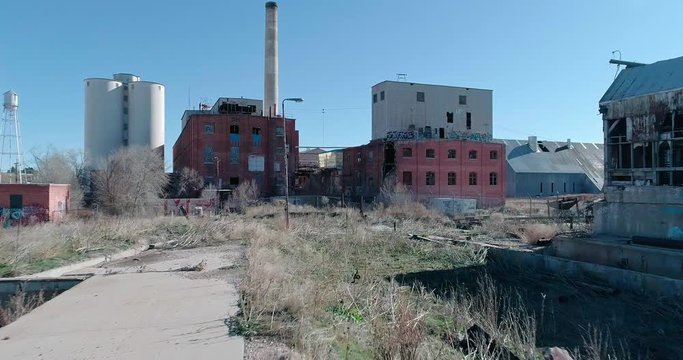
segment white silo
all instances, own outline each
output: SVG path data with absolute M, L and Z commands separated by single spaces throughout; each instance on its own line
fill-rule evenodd
M 101 162 L 122 146 L 123 136 L 123 82 L 108 79 L 94 78 L 84 79 L 85 95 L 85 107 L 84 111 L 85 119 L 85 133 L 84 146 L 86 165 L 98 169 Z
M 143 81 L 138 81 L 129 84 L 128 95 L 128 107 L 129 111 L 128 118 L 128 142 L 129 146 L 143 146 L 158 150 L 163 157 L 164 144 L 165 98 L 165 87 L 161 84 L 153 82 Z

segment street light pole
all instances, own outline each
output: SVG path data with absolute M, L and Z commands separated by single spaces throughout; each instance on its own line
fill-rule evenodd
M 289 184 L 288 161 L 289 154 L 287 147 L 286 117 L 285 116 L 285 102 L 288 101 L 298 102 L 299 103 L 305 101 L 301 98 L 286 98 L 282 100 L 282 114 L 284 149 L 284 161 L 285 183 L 284 193 L 285 195 L 285 215 L 286 229 L 289 229 L 289 195 L 288 190 Z

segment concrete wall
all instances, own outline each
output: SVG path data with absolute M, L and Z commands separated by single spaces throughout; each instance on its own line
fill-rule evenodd
M 63 184 L 0 184 L 0 209 L 10 209 L 10 199 L 11 195 L 22 195 L 22 221 L 31 222 L 38 221 L 59 220 L 64 216 L 69 202 L 69 185 Z M 4 218 L 5 214 L 0 212 L 0 216 Z
M 600 191 L 588 178 L 584 173 L 577 174 L 567 173 L 515 173 L 508 166 L 508 171 L 514 175 L 508 175 L 506 187 L 508 197 L 548 196 L 555 195 L 586 193 L 600 193 Z
M 492 132 L 492 90 L 411 83 L 407 82 L 384 81 L 372 87 L 371 103 L 376 95 L 377 101 L 372 103 L 372 139 L 384 139 L 389 131 L 399 131 L 408 130 L 412 124 L 417 129 L 431 126 L 432 130 L 436 129 L 438 139 L 438 129 L 443 127 L 447 138 L 454 138 L 447 135 L 453 132 L 459 134 L 484 134 L 490 139 Z M 467 112 L 471 113 L 472 126 L 470 131 L 466 127 L 466 116 Z M 424 102 L 417 102 L 417 92 L 424 92 Z M 460 95 L 466 96 L 468 102 L 464 105 L 460 105 L 459 100 Z M 453 113 L 453 123 L 447 122 L 447 112 Z M 380 96 L 384 91 L 384 101 Z
M 609 187 L 605 189 L 606 202 L 596 205 L 594 212 L 594 219 L 593 232 L 597 235 L 606 234 L 626 237 L 639 236 L 683 241 L 683 188 L 671 187 L 637 187 L 629 186 L 624 188 L 614 187 Z

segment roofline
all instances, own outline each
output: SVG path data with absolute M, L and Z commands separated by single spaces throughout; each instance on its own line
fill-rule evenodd
M 84 81 L 100 80 L 116 82 L 123 84 L 121 81 L 113 79 L 103 78 L 93 77 L 95 78 L 86 78 L 82 81 L 86 82 Z
M 604 101 L 599 102 L 599 106 L 605 105 L 610 103 L 637 98 L 645 96 L 647 96 L 665 93 L 679 90 L 683 90 L 683 87 L 678 87 L 676 88 L 668 89 L 650 93 L 647 93 L 635 96 L 626 97 L 614 100 Z
M 409 84 L 413 85 L 432 86 L 452 88 L 457 88 L 461 89 L 474 90 L 488 91 L 492 92 L 494 90 L 490 89 L 479 88 L 473 87 L 455 86 L 451 85 L 433 84 L 422 83 L 405 81 L 385 80 L 384 80 L 372 86 L 374 89 L 374 87 L 384 83 L 392 83 Z

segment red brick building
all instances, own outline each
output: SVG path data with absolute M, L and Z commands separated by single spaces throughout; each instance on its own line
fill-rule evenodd
M 255 180 L 259 187 L 262 196 L 281 195 L 284 191 L 284 135 L 286 131 L 289 157 L 289 170 L 292 175 L 298 162 L 298 148 L 299 140 L 294 119 L 286 119 L 286 129 L 283 131 L 283 118 L 261 116 L 260 104 L 259 100 L 220 98 L 211 110 L 193 111 L 186 111 L 183 117 L 183 128 L 179 137 L 173 147 L 173 171 L 180 172 L 184 166 L 195 170 L 204 178 L 205 182 L 224 189 L 237 187 L 242 182 Z
M 23 224 L 41 221 L 58 221 L 67 214 L 70 197 L 69 185 L 65 184 L 0 184 L 0 222 L 4 223 L 9 217 L 13 220 L 21 220 Z
M 363 146 L 344 149 L 343 187 L 346 195 L 373 197 L 379 194 L 383 181 L 393 175 L 396 182 L 405 185 L 419 201 L 434 198 L 453 198 L 476 199 L 479 206 L 483 207 L 503 205 L 505 198 L 505 149 L 503 144 L 457 140 L 437 139 L 433 140 L 403 141 L 375 141 Z

